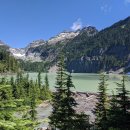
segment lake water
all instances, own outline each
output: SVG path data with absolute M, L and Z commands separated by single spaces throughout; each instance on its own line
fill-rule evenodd
M 75 89 L 72 91 L 88 92 L 96 92 L 98 91 L 98 87 L 99 79 L 100 75 L 99 74 L 81 73 L 73 73 L 72 75 L 72 79 L 74 86 L 75 84 Z M 119 82 L 119 84 L 122 77 L 121 75 L 109 74 L 111 75 L 106 75 L 108 80 L 108 87 L 107 87 L 108 89 L 108 93 L 110 93 L 113 91 L 111 90 L 116 91 L 117 85 L 116 87 L 116 82 Z M 50 88 L 53 92 L 55 88 L 54 88 L 56 80 L 56 73 L 48 73 L 48 77 L 50 86 Z M 37 73 L 30 73 L 30 79 L 31 77 L 34 81 L 37 77 Z M 130 91 L 130 77 L 128 77 L 128 82 L 126 84 L 127 89 Z M 44 81 L 45 73 L 42 73 L 41 75 L 43 83 L 44 85 Z
M 88 92 L 96 92 L 98 91 L 98 87 L 99 79 L 100 75 L 98 74 L 93 74 L 77 73 L 73 73 L 72 76 L 72 80 L 75 86 L 75 90 L 73 91 Z M 48 121 L 48 116 L 50 115 L 52 108 L 51 110 L 51 106 L 49 106 L 45 108 L 38 107 L 37 110 L 38 114 L 38 118 L 39 122 L 41 120 L 46 120 L 44 121 L 42 121 L 40 125 L 38 125 L 38 128 L 44 127 L 48 126 L 48 122 L 46 122 L 47 119 Z M 107 79 L 108 77 L 108 81 L 107 83 L 109 84 L 107 88 L 108 88 L 108 92 L 110 95 L 112 90 L 116 91 L 117 85 L 116 87 L 116 82 L 119 82 L 119 84 L 122 77 L 121 75 L 116 75 L 112 74 L 110 75 L 106 75 Z M 50 86 L 50 88 L 53 92 L 55 84 L 56 80 L 55 81 L 56 75 L 55 73 L 48 73 L 48 77 Z M 30 78 L 33 78 L 31 79 L 36 80 L 38 74 L 36 73 L 30 73 Z M 130 90 L 130 85 L 129 87 L 130 81 L 130 77 L 128 77 L 128 82 L 126 84 L 127 89 Z M 44 82 L 44 80 L 45 74 L 43 73 L 42 72 L 41 76 Z
M 82 73 L 73 73 L 72 75 L 72 79 L 74 86 L 75 84 L 75 89 L 72 91 L 88 92 L 96 92 L 98 91 L 98 87 L 99 79 L 100 75 L 98 74 Z M 114 91 L 116 91 L 117 85 L 116 87 L 116 82 L 119 82 L 120 84 L 121 77 L 122 79 L 121 75 L 115 74 L 109 74 L 111 75 L 106 75 L 108 79 L 108 88 L 107 86 L 108 90 L 108 93 L 111 93 L 112 89 Z M 56 73 L 48 73 L 48 76 L 50 88 L 53 92 L 55 90 L 54 85 L 55 87 L 56 77 Z M 37 78 L 38 73 L 29 73 L 30 79 L 36 80 Z M 130 91 L 130 76 L 128 76 L 128 82 L 126 84 L 127 89 Z M 44 84 L 45 73 L 42 73 L 41 75 L 42 79 L 42 83 Z
M 98 87 L 99 79 L 100 75 L 98 74 L 94 74 L 78 73 L 73 73 L 72 76 L 72 80 L 75 86 L 75 87 L 74 91 L 87 92 L 96 92 L 98 91 Z M 51 111 L 51 107 L 50 105 L 45 108 L 43 107 L 37 107 L 37 109 L 36 109 L 38 113 L 37 115 L 38 121 L 42 122 L 40 124 L 40 125 L 37 126 L 39 127 L 37 128 L 45 126 L 44 127 L 48 125 L 48 116 L 50 115 Z M 109 84 L 107 88 L 108 88 L 108 92 L 110 95 L 112 90 L 116 91 L 117 85 L 116 87 L 116 82 L 119 82 L 119 84 L 122 77 L 123 76 L 119 75 L 112 74 L 110 75 L 106 75 L 108 80 L 107 84 L 108 83 Z M 55 90 L 54 85 L 55 87 L 56 78 L 56 74 L 54 73 L 48 73 L 48 77 L 50 86 L 50 88 L 53 92 Z M 36 80 L 37 78 L 38 73 L 29 73 L 30 79 Z M 129 90 L 130 92 L 130 75 L 128 78 L 128 82 L 126 84 L 127 90 Z M 43 85 L 44 83 L 44 79 L 46 74 L 44 73 L 41 74 L 42 80 Z M 9 78 L 11 76 L 4 76 Z

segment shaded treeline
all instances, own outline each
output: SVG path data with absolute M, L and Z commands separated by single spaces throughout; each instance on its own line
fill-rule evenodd
M 30 81 L 28 73 L 25 77 L 22 73 L 17 73 L 16 79 L 15 80 L 12 76 L 10 80 L 11 81 L 9 81 L 4 78 L 0 79 L 0 130 L 32 130 L 38 123 L 36 119 L 36 115 L 37 113 L 35 109 L 37 104 L 38 104 L 44 100 L 50 99 L 51 97 L 51 93 L 49 89 L 49 84 L 47 75 L 45 76 L 45 80 L 43 85 L 41 78 L 41 74 L 39 73 L 36 81 L 31 80 Z
M 130 128 L 130 110 L 129 112 L 130 104 L 129 92 L 126 88 L 127 76 L 123 75 L 122 78 L 121 83 L 116 83 L 117 85 L 117 92 L 111 96 L 107 94 L 107 85 L 108 87 L 106 75 L 102 74 L 101 73 L 100 80 L 98 87 L 97 102 L 95 108 L 93 112 L 96 118 L 95 117 L 95 122 L 90 122 L 89 120 L 89 116 L 84 113 L 77 113 L 74 108 L 76 108 L 78 105 L 73 97 L 72 93 L 71 88 L 74 87 L 71 79 L 71 74 L 68 74 L 65 69 L 64 60 L 65 59 L 61 58 L 58 64 L 58 68 L 56 82 L 56 87 L 55 85 L 56 93 L 53 95 L 52 100 L 52 104 L 53 110 L 50 117 L 49 116 L 50 122 L 50 129 L 55 130 L 106 130 L 129 130 Z
M 6 49 L 0 48 L 0 73 L 11 72 L 17 72 L 19 68 L 19 65 L 17 61 L 14 57 L 10 55 L 10 51 L 9 53 Z
M 30 80 L 28 74 L 24 76 L 22 73 L 17 73 L 15 80 L 12 76 L 9 82 L 4 77 L 0 81 L 0 130 L 32 130 L 38 123 L 36 120 L 36 114 L 37 114 L 35 109 L 37 104 L 44 100 L 50 99 L 52 95 L 52 101 L 51 99 L 52 108 L 52 112 L 49 118 L 49 125 L 50 129 L 54 130 L 58 129 L 59 130 L 130 130 L 130 114 L 129 109 L 130 107 L 129 92 L 126 88 L 127 76 L 123 75 L 120 83 L 116 83 L 117 85 L 117 90 L 116 94 L 112 93 L 112 97 L 107 94 L 107 79 L 105 75 L 101 74 L 99 83 L 98 87 L 97 102 L 94 110 L 93 111 L 96 117 L 94 122 L 89 122 L 89 116 L 84 113 L 77 113 L 75 109 L 78 105 L 75 100 L 73 96 L 72 88 L 74 88 L 71 75 L 70 73 L 66 72 L 65 67 L 64 61 L 64 57 L 61 56 L 57 66 L 58 66 L 56 81 L 55 88 L 56 92 L 52 94 L 51 93 L 49 89 L 49 83 L 47 74 L 43 83 L 40 71 L 38 74 L 36 81 Z

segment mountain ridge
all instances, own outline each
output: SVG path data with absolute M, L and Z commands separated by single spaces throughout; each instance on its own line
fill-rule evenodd
M 115 23 L 111 26 L 99 31 L 94 27 L 91 26 L 83 28 L 74 32 L 62 32 L 46 41 L 42 40 L 37 40 L 32 42 L 25 48 L 21 51 L 20 49 L 15 49 L 9 50 L 13 53 L 17 53 L 16 58 L 24 60 L 30 64 L 33 64 L 30 62 L 42 62 L 48 66 L 47 69 L 51 68 L 56 65 L 60 52 L 64 52 L 65 56 L 66 67 L 69 72 L 84 73 L 96 73 L 102 71 L 110 72 L 115 71 L 122 70 L 122 68 L 125 68 L 125 72 L 130 70 L 130 17 L 127 17 L 127 18 L 116 23 Z M 22 55 L 19 55 L 22 57 L 18 57 L 18 52 Z
M 21 59 L 35 61 L 40 61 L 43 59 L 39 57 L 41 56 L 39 55 L 44 55 L 42 51 L 41 53 L 38 48 L 46 47 L 50 46 L 51 47 L 59 45 L 59 47 L 61 43 L 64 44 L 71 40 L 75 37 L 81 33 L 79 32 L 83 33 L 83 31 L 88 31 L 88 34 L 86 35 L 91 35 L 90 32 L 90 30 L 91 32 L 90 27 L 84 27 L 83 29 L 75 31 L 67 31 L 62 32 L 55 36 L 50 38 L 50 39 L 46 41 L 44 40 L 36 40 L 30 43 L 24 48 L 20 49 L 10 48 L 10 52 L 18 59 Z M 96 30 L 96 28 L 94 27 L 91 28 L 94 30 Z M 25 54 L 22 53 L 24 52 Z M 37 47 L 37 51 L 36 49 Z
M 76 72 L 80 72 L 95 73 L 102 71 L 109 71 L 107 72 L 116 71 L 124 66 L 126 69 L 130 61 L 129 57 L 130 49 L 130 24 L 129 17 L 124 20 L 118 22 L 107 28 L 100 31 L 92 38 L 85 38 L 85 40 L 77 40 L 80 42 L 72 42 L 74 43 L 70 45 L 72 46 L 66 45 L 65 49 L 70 51 L 66 54 L 66 57 L 68 57 L 67 66 L 68 67 L 67 69 L 71 72 L 72 70 Z M 69 53 L 72 52 L 73 50 L 73 53 Z M 81 52 L 82 49 L 82 54 Z

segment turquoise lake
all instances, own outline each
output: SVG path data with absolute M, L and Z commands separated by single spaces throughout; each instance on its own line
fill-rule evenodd
M 98 74 L 82 73 L 73 73 L 72 75 L 72 79 L 74 86 L 75 84 L 75 89 L 72 91 L 87 92 L 96 92 L 98 91 L 98 87 L 99 79 L 100 75 Z M 108 84 L 107 89 L 108 87 L 108 93 L 110 93 L 113 91 L 111 90 L 116 91 L 117 85 L 116 87 L 116 82 L 120 83 L 120 81 L 122 77 L 121 75 L 115 74 L 108 74 L 110 75 L 106 75 L 106 76 L 108 80 L 107 82 Z M 53 92 L 55 90 L 54 85 L 55 87 L 56 77 L 56 73 L 48 73 L 48 76 L 50 88 Z M 29 73 L 30 79 L 36 80 L 37 78 L 38 73 Z M 130 92 L 130 76 L 128 76 L 128 82 L 126 82 L 126 87 Z M 42 73 L 41 75 L 42 79 L 42 83 L 44 84 L 45 73 Z
M 88 92 L 97 92 L 98 90 L 98 85 L 100 76 L 99 74 L 81 73 L 73 73 L 72 75 L 72 79 L 74 86 L 75 84 L 75 89 L 72 91 Z M 115 91 L 116 91 L 117 85 L 116 87 L 116 82 L 120 83 L 120 81 L 122 77 L 121 75 L 113 74 L 109 74 L 111 75 L 106 75 L 106 76 L 108 80 L 108 84 L 107 89 L 108 87 L 108 91 L 110 94 L 112 90 Z M 50 88 L 52 91 L 56 88 L 54 88 L 56 81 L 56 73 L 48 73 L 48 77 L 50 86 Z M 36 80 L 38 74 L 36 73 L 29 73 L 31 79 Z M 128 82 L 126 84 L 127 89 L 130 90 L 130 77 L 128 77 Z M 44 83 L 44 81 L 45 73 L 43 73 L 41 74 L 42 80 L 43 85 Z

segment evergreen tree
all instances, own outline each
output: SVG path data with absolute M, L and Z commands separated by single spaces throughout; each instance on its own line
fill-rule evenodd
M 45 86 L 46 90 L 50 91 L 49 90 L 49 85 L 48 76 L 46 72 L 45 79 Z
M 7 82 L 5 77 L 2 77 L 1 82 L 0 80 L 0 84 L 5 85 L 6 83 Z
M 92 126 L 89 121 L 89 116 L 82 112 L 81 114 L 77 114 L 76 119 L 76 123 L 73 130 L 90 130 L 91 126 Z
M 51 98 L 51 94 L 52 94 L 49 88 L 49 84 L 48 75 L 46 73 L 45 78 L 44 82 L 45 80 L 44 89 L 45 99 L 50 99 Z
M 36 78 L 35 85 L 36 95 L 35 95 L 37 100 L 41 99 L 40 98 L 40 91 L 37 80 Z
M 37 124 L 37 122 L 33 120 L 37 119 L 36 118 L 36 109 L 35 111 L 36 105 L 36 95 L 37 93 L 36 88 L 33 82 L 33 81 L 28 82 L 27 77 L 25 77 L 21 74 L 17 74 L 17 77 L 15 82 L 13 76 L 8 83 L 5 78 L 0 79 L 0 130 L 32 130 Z M 26 84 L 29 83 L 29 93 L 27 96 L 26 89 Z M 23 118 L 18 118 L 14 115 L 18 113 L 19 113 L 19 111 Z M 16 88 L 18 88 L 18 95 L 17 97 L 17 93 Z M 30 115 L 27 114 L 28 110 L 30 113 Z M 24 101 L 28 99 L 28 103 Z M 24 91 L 20 91 L 21 88 Z M 21 95 L 25 95 L 26 96 L 21 96 Z M 24 116 L 24 112 L 26 116 Z M 29 98 L 28 96 L 29 94 Z M 29 107 L 30 105 L 30 109 Z
M 29 96 L 29 74 L 27 74 L 24 78 L 24 87 L 26 95 Z
M 15 99 L 19 98 L 18 97 L 18 89 L 16 84 L 15 84 L 13 76 L 12 75 L 10 82 L 10 83 L 12 87 L 12 94 Z
M 12 56 L 10 54 L 6 49 L 1 49 L 0 47 L 0 72 L 17 72 L 19 67 L 17 60 Z
M 37 113 L 35 109 L 36 107 L 36 92 L 34 84 L 32 80 L 30 82 L 30 89 L 31 87 L 30 92 L 30 111 L 29 111 L 31 118 L 31 120 L 35 120 L 36 118 L 36 113 Z
M 106 82 L 107 80 L 104 74 L 101 74 L 100 78 L 100 82 L 98 88 L 98 92 L 99 90 L 97 98 L 98 101 L 95 108 L 94 112 L 96 116 L 95 123 L 97 130 L 106 130 L 108 129 L 107 122 L 107 95 L 106 90 L 107 92 L 107 86 Z
M 25 84 L 23 75 L 20 71 L 17 75 L 18 75 L 17 79 L 18 77 L 17 81 L 18 79 L 17 86 L 19 94 L 19 98 L 24 99 L 25 99 L 26 95 L 25 88 L 24 90 Z
M 74 89 L 74 86 L 72 82 L 71 75 L 68 75 L 66 83 L 65 94 L 65 96 L 62 101 L 63 108 L 62 110 L 64 115 L 63 116 L 63 125 L 61 129 L 64 130 L 71 130 L 75 129 L 76 123 L 77 125 L 76 118 L 76 111 L 74 109 L 75 106 L 76 108 L 77 104 L 73 96 L 73 94 L 71 90 L 73 87 Z
M 59 61 L 57 65 L 58 69 L 57 71 L 56 84 L 55 88 L 56 90 L 55 94 L 53 94 L 52 99 L 52 104 L 53 110 L 51 116 L 49 117 L 50 121 L 50 124 L 52 128 L 57 128 L 61 129 L 64 124 L 63 125 L 64 121 L 63 123 L 64 119 L 63 121 L 64 115 L 63 109 L 64 110 L 63 106 L 64 108 L 63 104 L 63 100 L 65 96 L 65 87 L 66 83 L 67 75 L 64 68 L 64 60 L 63 56 L 61 56 Z
M 117 102 L 119 111 L 120 115 L 119 113 L 120 116 L 118 120 L 118 127 L 123 130 L 126 130 L 130 129 L 130 125 L 128 125 L 129 123 L 130 117 L 130 113 L 126 110 L 128 110 L 128 106 L 130 105 L 129 95 L 129 91 L 127 90 L 126 89 L 126 84 L 125 84 L 127 80 L 125 75 L 123 75 L 122 78 L 121 83 L 117 83 L 118 88 L 117 89 Z
M 13 114 L 15 110 L 16 106 L 16 104 L 12 99 L 12 90 L 11 85 L 5 83 L 7 82 L 5 80 L 2 80 L 1 84 L 0 82 L 0 129 L 3 130 L 7 130 L 5 129 L 10 130 L 12 129 L 10 128 L 14 126 L 10 126 L 14 124 L 12 121 L 13 119 Z
M 41 72 L 39 70 L 38 75 L 38 85 L 40 92 L 40 97 L 39 95 L 40 99 L 43 99 L 43 93 L 44 89 L 42 85 L 41 76 Z
M 41 78 L 41 72 L 39 70 L 38 75 L 38 84 L 40 90 L 41 88 L 41 83 L 42 85 Z
M 130 105 L 129 95 L 129 91 L 126 90 L 126 86 L 125 84 L 127 80 L 125 75 L 123 75 L 122 78 L 121 83 L 117 83 L 118 88 L 117 89 L 117 95 L 113 95 L 110 102 L 110 106 L 108 114 L 108 120 L 109 126 L 113 129 L 125 130 L 129 130 L 130 128 L 129 122 L 130 120 L 130 113 L 128 112 L 128 108 Z
M 108 124 L 110 128 L 118 128 L 119 124 L 120 116 L 120 112 L 119 107 L 117 101 L 117 97 L 118 96 L 114 95 L 114 91 L 113 94 L 110 100 L 110 108 L 108 110 Z
M 87 130 L 85 129 L 89 128 L 89 120 L 87 115 L 80 113 L 82 114 L 77 114 L 74 108 L 78 105 L 77 104 L 73 96 L 72 89 L 74 86 L 72 82 L 71 75 L 69 75 L 65 72 L 64 65 L 64 60 L 62 56 L 58 64 L 57 79 L 56 85 L 58 85 L 54 88 L 56 88 L 56 91 L 54 95 L 53 93 L 52 100 L 52 104 L 53 110 L 51 116 L 49 117 L 50 121 L 50 126 L 55 129 L 58 128 L 60 130 Z

